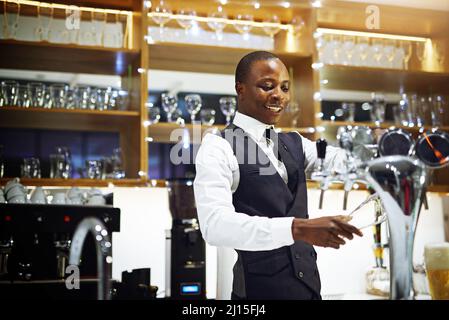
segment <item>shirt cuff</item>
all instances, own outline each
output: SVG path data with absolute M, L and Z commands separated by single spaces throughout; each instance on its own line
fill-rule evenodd
M 292 245 L 294 241 L 292 233 L 292 224 L 295 217 L 286 217 L 284 218 L 274 218 L 270 219 L 271 221 L 271 230 L 272 234 L 273 242 L 281 246 Z

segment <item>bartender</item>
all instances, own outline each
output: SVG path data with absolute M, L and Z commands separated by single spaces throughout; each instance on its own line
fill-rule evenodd
M 317 256 L 313 245 L 338 249 L 348 239 L 352 239 L 354 234 L 362 237 L 361 231 L 351 225 L 344 216 L 328 216 L 308 220 L 306 174 L 313 170 L 317 161 L 316 144 L 302 136 L 298 132 L 276 133 L 274 128 L 290 101 L 290 78 L 286 67 L 276 55 L 263 51 L 256 51 L 244 56 L 237 65 L 235 75 L 235 84 L 238 106 L 233 122 L 219 135 L 208 134 L 204 137 L 196 158 L 196 174 L 194 189 L 199 221 L 203 237 L 210 245 L 235 248 L 238 257 L 233 269 L 233 280 L 232 299 L 321 299 L 320 290 L 321 286 L 316 261 Z M 345 155 L 342 149 L 328 146 L 324 165 L 328 170 L 341 168 Z

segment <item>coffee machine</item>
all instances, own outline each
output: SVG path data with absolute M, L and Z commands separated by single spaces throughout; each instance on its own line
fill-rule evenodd
M 69 251 L 73 234 L 79 223 L 86 217 L 94 217 L 103 222 L 109 233 L 120 231 L 120 210 L 111 206 L 50 205 L 34 204 L 0 204 L 0 297 L 17 298 L 27 297 L 32 298 L 38 296 L 42 298 L 94 298 L 97 279 L 96 251 L 93 237 L 89 235 L 83 248 L 82 262 L 79 266 L 79 272 L 81 279 L 81 290 L 67 290 L 65 286 L 66 268 L 69 264 Z
M 166 297 L 172 299 L 206 299 L 206 284 L 205 243 L 201 234 L 197 218 L 197 214 L 193 190 L 193 182 L 188 179 L 176 179 L 167 181 L 167 185 L 169 194 L 169 206 L 173 221 L 171 230 L 166 230 Z

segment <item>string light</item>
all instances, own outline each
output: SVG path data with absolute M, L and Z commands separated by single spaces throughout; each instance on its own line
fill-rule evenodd
M 290 8 L 291 4 L 289 3 L 291 2 L 285 1 L 281 3 L 281 6 L 285 8 Z
M 416 37 L 400 35 L 388 34 L 376 33 L 356 31 L 344 30 L 338 29 L 322 28 L 318 28 L 316 32 L 323 34 L 348 35 L 349 36 L 364 37 L 375 38 L 388 39 L 408 41 L 425 42 L 429 39 L 422 37 Z

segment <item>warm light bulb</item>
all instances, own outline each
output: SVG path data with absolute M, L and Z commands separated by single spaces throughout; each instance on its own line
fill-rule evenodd
M 254 4 L 254 8 L 257 9 L 261 8 L 260 7 L 260 4 L 257 0 Z
M 290 2 L 286 1 L 285 1 L 281 3 L 281 7 L 282 6 L 285 8 L 290 8 Z

